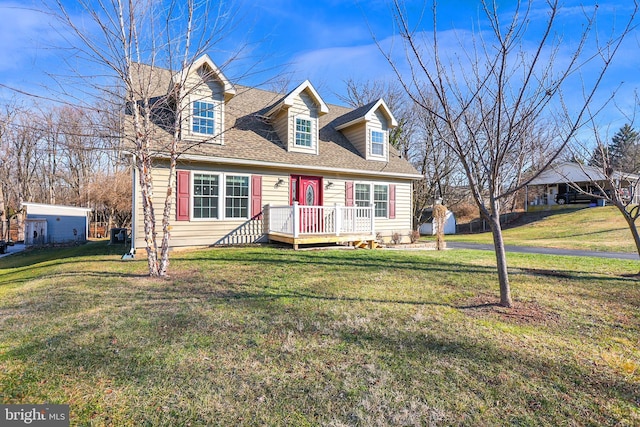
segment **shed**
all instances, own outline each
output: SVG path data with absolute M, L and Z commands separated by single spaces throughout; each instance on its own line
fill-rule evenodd
M 421 224 L 419 229 L 420 235 L 435 235 L 437 230 L 437 225 L 435 219 L 433 216 L 433 209 L 425 209 L 422 213 L 421 220 Z M 446 217 L 445 216 L 444 234 L 456 234 L 456 220 L 454 215 L 452 211 L 447 210 Z
M 30 246 L 46 244 L 60 244 L 78 242 L 86 242 L 88 234 L 90 208 L 75 207 L 67 206 L 32 203 L 23 203 L 23 207 L 26 211 L 25 228 L 25 245 Z

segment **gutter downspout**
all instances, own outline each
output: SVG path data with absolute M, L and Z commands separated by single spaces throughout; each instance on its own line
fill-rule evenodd
M 136 226 L 136 201 L 137 197 L 136 192 L 137 173 L 135 165 L 135 154 L 132 154 L 132 175 L 131 173 L 132 181 L 131 183 L 132 187 L 132 207 L 131 230 L 131 246 L 129 252 L 123 255 L 122 258 L 123 260 L 128 259 L 133 259 L 135 255 L 136 250 L 135 245 L 136 238 L 135 234 Z

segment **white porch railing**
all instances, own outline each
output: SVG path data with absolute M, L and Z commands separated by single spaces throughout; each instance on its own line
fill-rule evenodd
M 373 207 L 342 206 L 337 204 L 333 206 L 302 206 L 296 202 L 291 206 L 279 206 L 267 205 L 264 215 L 268 218 L 267 227 L 267 233 L 279 233 L 292 236 L 295 238 L 303 236 L 322 235 L 333 235 L 338 236 L 348 234 L 360 234 L 375 235 L 375 216 Z

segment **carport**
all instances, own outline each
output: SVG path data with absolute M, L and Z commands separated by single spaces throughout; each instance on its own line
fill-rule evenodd
M 569 162 L 565 162 L 557 165 L 551 166 L 530 182 L 525 188 L 525 210 L 535 210 L 557 205 L 556 200 L 556 195 L 566 193 L 570 190 L 578 187 L 585 191 L 590 192 L 597 188 L 594 182 L 606 188 L 606 178 L 603 172 L 598 168 Z M 614 171 L 612 175 L 618 189 L 627 189 L 634 198 L 633 203 L 638 203 L 639 199 L 638 190 L 639 176 L 632 174 Z

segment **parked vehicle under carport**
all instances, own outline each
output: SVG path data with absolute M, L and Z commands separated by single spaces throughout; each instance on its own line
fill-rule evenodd
M 587 192 L 580 191 L 573 189 L 569 189 L 568 191 L 557 194 L 555 198 L 556 203 L 560 205 L 573 203 L 577 204 L 582 203 L 596 203 L 603 198 L 598 196 L 605 196 L 605 194 L 598 190 L 595 190 Z

